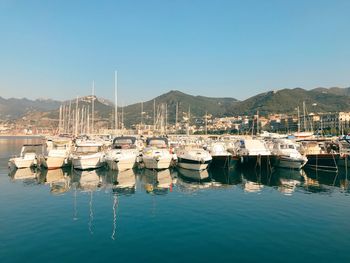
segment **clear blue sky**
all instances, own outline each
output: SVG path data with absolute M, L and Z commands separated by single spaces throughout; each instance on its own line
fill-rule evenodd
M 255 0 L 228 1 L 218 0 L 207 1 L 201 0 L 117 1 L 28 1 L 0 0 L 0 97 L 16 97 L 65 99 L 91 93 L 91 82 L 96 81 L 96 94 L 113 100 L 113 82 L 114 70 L 118 69 L 119 85 L 119 102 L 127 104 L 149 99 L 173 89 L 196 95 L 223 97 L 233 97 L 241 99 L 269 90 L 299 87 L 309 89 L 317 87 L 350 86 L 350 1 L 323 0 Z

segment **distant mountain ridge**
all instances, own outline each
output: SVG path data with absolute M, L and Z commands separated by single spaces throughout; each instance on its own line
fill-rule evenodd
M 0 119 L 14 119 L 19 118 L 32 111 L 48 111 L 58 109 L 62 102 L 56 100 L 46 99 L 40 99 L 32 100 L 25 98 L 17 99 L 19 98 L 13 98 L 5 99 L 0 96 Z
M 167 119 L 168 123 L 174 123 L 176 116 L 176 105 L 178 105 L 178 121 L 181 121 L 183 116 L 190 112 L 192 119 L 197 118 L 202 118 L 207 113 L 215 117 L 246 115 L 254 115 L 258 110 L 260 115 L 265 115 L 273 113 L 281 113 L 296 114 L 296 108 L 299 106 L 301 110 L 304 100 L 308 112 L 327 112 L 350 111 L 350 88 L 341 88 L 334 87 L 330 88 L 317 88 L 310 90 L 305 90 L 301 88 L 285 89 L 261 93 L 242 101 L 230 97 L 216 98 L 190 95 L 177 90 L 172 90 L 153 99 L 140 103 L 135 103 L 122 108 L 118 107 L 119 119 L 123 110 L 124 123 L 127 127 L 141 122 L 141 117 L 144 124 L 153 124 L 154 118 L 154 104 L 157 112 L 161 104 L 167 105 Z M 5 99 L 0 96 L 0 119 L 17 119 L 25 116 L 30 119 L 34 116 L 41 116 L 37 113 L 43 112 L 42 116 L 52 119 L 57 119 L 59 114 L 58 110 L 61 104 L 67 105 L 71 104 L 71 111 L 75 109 L 75 99 L 62 102 L 61 101 L 42 99 L 33 100 L 23 99 Z M 114 103 L 106 99 L 95 97 L 95 113 L 96 119 L 102 119 L 112 127 L 114 118 Z M 79 105 L 83 106 L 91 111 L 91 101 L 92 95 L 79 98 Z

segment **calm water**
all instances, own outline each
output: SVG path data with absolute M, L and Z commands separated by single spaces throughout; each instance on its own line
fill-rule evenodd
M 319 174 L 286 170 L 275 171 L 271 174 L 259 172 L 217 170 L 202 173 L 174 170 L 167 170 L 159 172 L 136 170 L 122 173 L 112 172 L 102 169 L 90 172 L 77 172 L 69 170 L 37 171 L 27 169 L 9 173 L 7 162 L 10 156 L 19 153 L 22 144 L 30 140 L 22 138 L 0 138 L 0 262 L 75 262 L 79 261 L 98 262 L 104 260 L 123 262 L 209 262 L 217 261 L 242 262 L 350 262 L 350 189 L 346 174 Z

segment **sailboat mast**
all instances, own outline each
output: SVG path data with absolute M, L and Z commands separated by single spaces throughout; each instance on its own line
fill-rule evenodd
M 70 133 L 71 131 L 71 104 L 72 100 L 70 100 L 69 104 L 68 119 L 68 134 L 72 134 Z
M 115 82 L 114 84 L 115 86 L 115 130 L 119 129 L 118 128 L 118 111 L 117 106 L 118 108 L 117 98 L 118 100 L 117 93 L 117 72 L 115 69 L 115 80 L 114 78 Z
M 156 109 L 155 98 L 154 100 L 153 106 L 154 124 L 153 122 L 154 131 L 156 128 L 155 129 L 156 120 Z
M 95 87 L 95 83 L 93 80 L 92 87 L 92 111 L 91 126 L 91 131 L 93 135 L 94 133 L 94 93 Z
M 62 105 L 60 105 L 59 112 L 59 122 L 58 129 L 59 135 L 61 133 L 61 129 L 62 117 Z
M 178 119 L 178 101 L 176 104 L 176 109 L 175 124 L 175 133 L 177 133 Z
M 257 136 L 259 133 L 259 111 L 257 111 L 257 129 L 256 127 L 257 131 Z
M 205 133 L 207 136 L 207 112 L 206 110 L 205 117 Z
M 124 129 L 124 103 L 122 103 L 122 109 L 121 124 L 121 129 Z
M 305 105 L 305 101 L 303 101 L 303 112 L 304 116 L 303 117 L 304 127 L 304 131 L 307 131 L 307 128 L 306 125 L 307 127 L 306 122 L 306 112 Z
M 300 122 L 300 110 L 298 105 L 297 109 L 298 119 L 298 133 L 300 133 L 300 125 L 301 127 Z
M 141 128 L 143 124 L 143 102 L 141 102 Z
M 78 132 L 78 95 L 76 99 L 76 103 L 75 118 L 75 136 L 77 136 Z
M 167 102 L 165 105 L 165 134 L 167 134 L 168 119 L 167 106 Z

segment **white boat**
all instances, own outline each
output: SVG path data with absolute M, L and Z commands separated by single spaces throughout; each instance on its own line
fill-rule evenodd
M 28 168 L 30 167 L 39 165 L 39 161 L 43 152 L 44 145 L 42 144 L 26 144 L 22 146 L 21 152 L 19 157 L 14 157 L 10 158 L 8 164 L 9 168 Z
M 166 138 L 160 137 L 151 137 L 153 138 L 148 138 L 146 142 L 147 146 L 143 149 L 142 154 L 142 160 L 144 164 L 145 168 L 152 169 L 167 169 L 170 167 L 171 163 L 175 157 L 174 156 L 170 151 L 169 147 L 168 146 L 168 141 Z
M 48 152 L 46 156 L 42 156 L 41 161 L 42 166 L 46 167 L 48 169 L 54 169 L 63 167 L 70 164 L 70 156 L 72 147 L 72 143 L 71 140 L 64 140 L 60 139 L 58 140 L 48 140 L 47 144 L 48 146 Z
M 100 167 L 104 165 L 104 162 L 105 154 L 102 150 L 103 143 L 102 145 L 102 143 L 90 140 L 86 140 L 88 141 L 77 141 L 76 144 L 76 148 L 72 155 L 72 162 L 73 168 L 82 170 L 91 169 L 95 169 Z
M 124 137 L 116 137 L 113 141 L 112 148 L 106 152 L 105 160 L 109 168 L 113 170 L 123 171 L 131 169 L 135 166 L 136 160 L 139 154 L 139 152 L 135 144 L 137 138 L 133 137 L 122 136 Z
M 207 169 L 208 166 L 212 160 L 212 158 L 208 151 L 207 151 L 202 148 L 193 147 L 189 146 L 179 146 L 181 147 L 175 149 L 175 151 L 177 158 L 177 166 L 187 169 L 192 170 L 198 170 L 198 171 Z
M 260 167 L 264 165 L 270 165 L 271 159 L 271 153 L 264 141 L 261 139 L 241 139 L 235 143 L 235 149 L 234 151 L 236 155 L 232 156 L 242 165 L 250 167 L 255 167 L 259 166 Z
M 218 167 L 229 167 L 231 164 L 232 155 L 229 151 L 228 153 L 226 146 L 224 142 L 215 142 L 211 143 L 208 149 L 211 156 L 213 160 L 211 165 Z
M 274 140 L 271 151 L 274 156 L 274 158 L 273 165 L 277 167 L 284 168 L 296 169 L 300 169 L 306 164 L 308 160 L 307 157 L 302 155 L 298 150 L 298 145 L 295 143 L 289 140 L 285 139 Z

